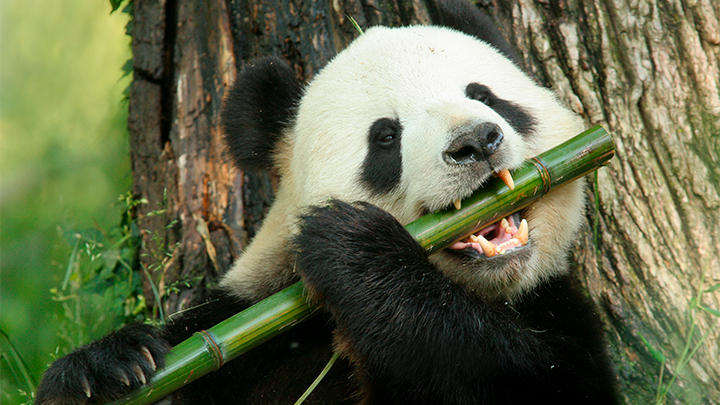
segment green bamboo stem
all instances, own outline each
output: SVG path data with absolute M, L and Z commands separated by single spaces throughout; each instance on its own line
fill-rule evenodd
M 482 189 L 462 202 L 461 208 L 425 215 L 405 227 L 430 254 L 442 249 L 471 233 L 527 206 L 548 192 L 597 169 L 608 162 L 614 155 L 615 148 L 612 139 L 604 128 L 596 126 L 562 144 L 527 161 L 513 173 L 515 188 L 511 191 L 498 179 L 493 179 Z M 175 346 L 166 358 L 166 366 L 157 372 L 146 386 L 134 392 L 115 404 L 138 405 L 150 404 L 206 374 L 219 368 L 225 363 L 311 316 L 316 309 L 305 298 L 302 282 L 299 282 L 207 330 L 197 333 L 187 340 Z
M 595 126 L 560 145 L 525 161 L 522 166 L 512 172 L 515 188 L 511 191 L 500 179 L 494 179 L 473 195 L 462 201 L 460 210 L 442 211 L 425 215 L 405 227 L 421 245 L 431 254 L 446 247 L 480 229 L 528 206 L 548 192 L 589 173 L 604 165 L 614 156 L 615 148 L 611 137 L 603 127 Z

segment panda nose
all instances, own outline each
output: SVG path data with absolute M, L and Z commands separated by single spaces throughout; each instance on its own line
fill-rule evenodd
M 447 163 L 455 165 L 465 165 L 474 163 L 489 157 L 497 151 L 504 137 L 502 130 L 498 125 L 491 123 L 484 123 L 472 127 L 469 131 L 465 131 L 459 136 L 453 140 L 448 148 L 444 153 L 444 158 Z

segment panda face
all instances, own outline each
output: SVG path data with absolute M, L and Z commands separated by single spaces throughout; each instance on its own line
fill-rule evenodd
M 273 167 L 282 177 L 276 201 L 260 234 L 225 278 L 224 285 L 246 297 L 267 295 L 274 286 L 256 294 L 254 285 L 269 279 L 288 280 L 287 270 L 257 270 L 269 255 L 278 255 L 288 237 L 296 233 L 297 218 L 307 206 L 322 204 L 331 198 L 347 201 L 365 201 L 375 204 L 406 224 L 430 212 L 453 207 L 454 203 L 478 190 L 494 174 L 519 166 L 523 161 L 579 133 L 583 124 L 557 101 L 553 94 L 535 83 L 505 56 L 477 38 L 446 28 L 426 26 L 398 28 L 375 27 L 367 31 L 330 62 L 306 88 L 275 150 Z M 503 253 L 488 257 L 477 243 L 468 239 L 430 258 L 450 278 L 483 294 L 512 299 L 555 273 L 570 241 L 581 221 L 582 188 L 578 183 L 548 195 L 529 208 L 508 218 L 508 226 L 495 225 L 477 233 L 497 245 L 508 239 L 499 229 L 510 229 L 512 237 L 524 218 L 529 225 L 529 242 L 524 246 L 501 245 Z
M 550 92 L 538 86 L 509 60 L 488 45 L 470 36 L 444 28 L 432 27 L 376 28 L 366 32 L 328 64 L 307 88 L 287 142 L 293 154 L 283 176 L 291 178 L 294 199 L 301 206 L 321 204 L 329 198 L 351 201 L 364 200 L 379 206 L 406 224 L 427 213 L 453 207 L 453 202 L 471 195 L 500 170 L 516 168 L 522 161 L 547 149 L 580 132 L 581 125 L 573 115 L 560 105 Z M 573 185 L 526 210 L 508 218 L 508 227 L 515 233 L 523 218 L 528 221 L 530 241 L 526 246 L 514 248 L 511 242 L 500 255 L 488 258 L 472 240 L 435 256 L 431 259 L 452 278 L 488 294 L 509 298 L 528 289 L 552 274 L 580 221 L 582 199 L 580 187 Z M 499 225 L 482 232 L 490 240 L 498 233 Z
M 534 112 L 531 106 L 522 107 L 513 100 L 537 87 L 509 61 L 489 46 L 469 36 L 438 27 L 417 27 L 394 29 L 377 27 L 369 30 L 325 67 L 309 86 L 302 100 L 293 132 L 293 163 L 289 170 L 296 178 L 305 203 L 317 203 L 329 195 L 340 199 L 367 200 L 393 213 L 404 224 L 423 213 L 449 207 L 455 200 L 470 195 L 495 171 L 515 167 L 526 157 L 532 154 L 530 142 L 535 128 Z M 314 161 L 310 156 L 323 157 Z

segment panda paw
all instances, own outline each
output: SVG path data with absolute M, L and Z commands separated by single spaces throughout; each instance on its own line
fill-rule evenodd
M 373 205 L 361 202 L 350 204 L 337 200 L 332 200 L 327 206 L 313 207 L 304 215 L 300 223 L 300 232 L 295 238 L 296 257 L 299 271 L 304 275 L 307 288 L 314 297 L 324 299 L 326 291 L 342 295 L 341 291 L 355 289 L 366 281 L 378 287 L 377 278 L 384 277 L 390 273 L 396 273 L 402 268 L 426 268 L 429 264 L 424 250 L 392 215 Z
M 149 325 L 132 324 L 117 331 L 100 340 L 78 349 L 72 353 L 55 361 L 45 373 L 38 390 L 36 405 L 59 405 L 104 403 L 118 399 L 147 383 L 156 370 L 163 367 L 165 354 L 170 350 L 169 344 L 160 337 L 160 329 Z

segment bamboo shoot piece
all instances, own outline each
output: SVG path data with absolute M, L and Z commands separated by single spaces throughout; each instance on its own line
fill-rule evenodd
M 514 184 L 513 191 L 500 179 L 492 179 L 480 190 L 460 203 L 460 208 L 425 215 L 405 227 L 421 245 L 431 254 L 440 250 L 484 227 L 526 207 L 548 192 L 589 173 L 608 163 L 615 153 L 615 147 L 611 137 L 603 127 L 596 126 L 556 147 L 528 160 L 512 173 Z M 305 298 L 302 282 L 293 285 L 207 330 L 199 332 L 192 337 L 174 347 L 167 357 L 165 368 L 158 370 L 148 384 L 117 403 L 140 405 L 152 403 L 181 387 L 218 368 L 223 364 L 309 317 L 316 310 Z

